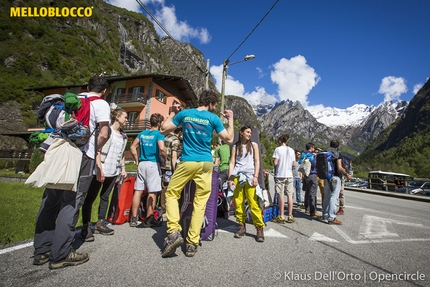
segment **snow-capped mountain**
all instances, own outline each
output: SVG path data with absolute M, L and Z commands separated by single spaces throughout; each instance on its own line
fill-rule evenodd
M 312 106 L 304 107 L 304 109 L 308 110 L 318 122 L 330 127 L 345 126 L 358 126 L 365 122 L 368 117 L 375 111 L 382 108 L 388 112 L 394 114 L 396 119 L 404 110 L 408 102 L 402 101 L 394 103 L 390 101 L 386 102 L 383 102 L 376 107 L 372 105 L 368 106 L 364 104 L 356 104 L 345 109 L 329 107 L 322 108 L 319 106 Z M 252 106 L 258 118 L 270 112 L 276 105 L 270 104 L 272 105 L 262 105 Z
M 361 124 L 375 109 L 374 105 L 369 106 L 362 104 L 356 104 L 352 106 L 345 109 L 335 108 L 329 107 L 322 110 L 318 108 L 310 107 L 307 108 L 310 113 L 315 117 L 317 121 L 331 127 L 336 126 L 357 126 Z

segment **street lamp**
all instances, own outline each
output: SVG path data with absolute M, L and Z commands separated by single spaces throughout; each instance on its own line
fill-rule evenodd
M 225 83 L 227 76 L 227 71 L 229 66 L 242 62 L 254 59 L 255 57 L 255 55 L 246 55 L 243 60 L 237 61 L 229 64 L 229 60 L 228 59 L 224 60 L 223 65 L 222 81 L 221 94 L 221 101 L 220 112 L 221 114 L 224 110 L 224 106 L 225 90 Z

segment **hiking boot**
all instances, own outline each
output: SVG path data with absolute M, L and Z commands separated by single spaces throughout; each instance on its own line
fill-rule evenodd
M 135 227 L 139 224 L 138 223 L 137 217 L 131 217 L 131 219 L 129 225 L 131 227 Z
M 335 220 L 329 221 L 328 220 L 328 224 L 333 225 L 331 224 L 338 225 L 342 225 L 342 222 L 340 221 L 336 218 L 333 219 Z
M 103 218 L 96 223 L 95 229 L 95 233 L 105 235 L 113 235 L 115 231 L 114 230 L 107 227 L 107 224 L 105 220 Z
M 162 254 L 163 259 L 164 258 L 169 256 L 175 253 L 176 249 L 181 246 L 184 240 L 183 239 L 179 231 L 177 230 L 172 233 L 168 234 L 168 235 L 165 239 L 165 240 L 164 244 L 165 248 Z
M 316 213 L 310 214 L 310 215 L 315 218 L 318 218 L 322 216 L 322 214 L 315 212 Z
M 290 223 L 294 223 L 295 221 L 294 217 L 291 215 L 289 215 L 287 219 L 287 222 Z
M 67 257 L 64 259 L 58 262 L 52 262 L 52 260 L 49 264 L 49 268 L 52 269 L 56 269 L 65 267 L 69 266 L 73 266 L 82 264 L 88 261 L 90 256 L 86 253 L 79 253 L 77 252 L 73 249 L 71 249 Z
M 344 215 L 344 210 L 343 209 L 339 209 L 337 213 L 335 214 L 340 215 Z
M 93 231 L 90 226 L 89 224 L 84 224 L 81 229 L 81 239 L 85 242 L 92 242 L 96 239 L 95 238 L 93 234 Z
M 188 257 L 193 257 L 197 251 L 197 245 L 192 244 L 187 242 L 186 245 L 186 251 L 185 255 Z
M 272 222 L 281 224 L 285 224 L 286 221 L 285 218 L 281 217 L 282 216 L 278 216 L 272 220 Z
M 242 223 L 239 227 L 237 232 L 234 235 L 235 238 L 239 238 L 243 237 L 246 233 L 246 227 L 244 223 Z
M 49 256 L 51 252 L 49 251 L 41 254 L 34 255 L 33 265 L 42 265 L 48 262 L 49 260 Z
M 257 227 L 257 234 L 256 241 L 259 242 L 264 242 L 264 236 L 263 227 Z

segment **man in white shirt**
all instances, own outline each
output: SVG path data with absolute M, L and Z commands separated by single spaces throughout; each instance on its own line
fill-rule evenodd
M 74 250 L 72 246 L 75 235 L 75 226 L 78 219 L 79 210 L 83 203 L 91 181 L 93 174 L 96 152 L 99 152 L 107 140 L 109 132 L 110 110 L 108 103 L 103 100 L 93 100 L 90 105 L 90 121 L 89 128 L 92 133 L 98 126 L 98 133 L 94 132 L 87 144 L 81 147 L 82 153 L 82 159 L 76 192 L 69 190 L 59 190 L 46 188 L 44 192 L 40 208 L 36 220 L 36 224 L 34 242 L 34 254 L 33 265 L 43 265 L 49 261 L 49 268 L 54 269 L 83 264 L 89 260 L 89 255 L 86 253 L 79 253 Z M 87 96 L 103 97 L 108 87 L 108 82 L 103 78 L 98 76 L 94 76 L 89 80 Z
M 276 217 L 272 222 L 279 223 L 285 223 L 286 221 L 284 217 L 284 195 L 288 196 L 288 214 L 287 223 L 294 223 L 294 218 L 292 214 L 293 204 L 293 199 L 294 187 L 292 167 L 296 165 L 295 157 L 295 153 L 292 148 L 287 146 L 287 143 L 289 138 L 289 134 L 285 134 L 278 137 L 278 142 L 279 146 L 275 150 L 273 154 L 273 161 L 275 168 L 275 191 L 278 195 L 278 201 L 280 212 L 280 216 Z

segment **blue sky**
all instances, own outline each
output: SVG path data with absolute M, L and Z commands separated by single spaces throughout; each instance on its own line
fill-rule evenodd
M 210 70 L 219 92 L 221 88 L 222 62 L 228 58 L 232 64 L 251 54 L 255 55 L 255 60 L 229 65 L 226 93 L 245 97 L 251 104 L 272 102 L 288 99 L 301 102 L 304 106 L 317 110 L 327 107 L 347 108 L 355 104 L 377 105 L 386 100 L 410 100 L 430 76 L 430 37 L 428 37 L 430 0 L 381 0 L 369 1 L 347 0 L 259 0 L 176 1 L 162 0 L 142 0 L 143 4 L 149 9 L 176 40 L 189 43 L 199 49 L 210 62 Z M 110 4 L 146 14 L 135 0 L 105 0 Z M 256 26 L 275 3 L 274 7 L 260 24 Z M 165 35 L 155 22 L 160 36 Z M 255 27 L 254 31 L 240 47 L 240 45 Z

